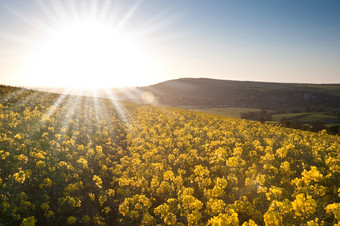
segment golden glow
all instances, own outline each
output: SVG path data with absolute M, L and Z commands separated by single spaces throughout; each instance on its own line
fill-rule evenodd
M 7 39 L 12 46 L 14 55 L 6 58 L 6 64 L 0 65 L 0 70 L 7 73 L 7 83 L 32 87 L 58 87 L 73 88 L 70 90 L 84 90 L 83 88 L 115 88 L 150 85 L 165 80 L 168 72 L 165 67 L 166 63 L 162 60 L 163 56 L 158 51 L 160 39 L 152 34 L 167 24 L 167 17 L 156 17 L 157 19 L 146 19 L 138 11 L 141 1 L 137 0 L 133 2 L 119 2 L 108 0 L 72 1 L 37 0 L 33 11 L 29 10 L 19 11 L 12 9 L 16 17 L 20 20 L 21 31 L 0 31 L 0 37 Z
M 140 83 L 153 73 L 152 70 L 151 60 L 137 43 L 131 36 L 124 35 L 116 31 L 110 26 L 95 20 L 83 20 L 70 23 L 55 29 L 46 36 L 39 46 L 38 50 L 34 56 L 29 75 L 31 79 L 35 79 L 37 84 L 53 86 L 61 86 L 85 88 L 112 87 L 132 86 Z

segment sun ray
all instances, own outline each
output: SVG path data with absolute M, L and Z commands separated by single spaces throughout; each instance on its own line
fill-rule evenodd
M 102 0 L 82 1 L 74 1 L 34 0 L 36 7 L 35 12 L 41 12 L 28 14 L 9 7 L 11 13 L 26 26 L 27 36 L 18 35 L 12 32 L 4 31 L 0 32 L 0 36 L 15 43 L 23 45 L 27 50 L 21 52 L 20 57 L 22 64 L 19 71 L 13 69 L 11 73 L 26 78 L 28 86 L 74 86 L 90 88 L 108 87 L 121 87 L 134 86 L 140 84 L 150 84 L 149 79 L 153 79 L 165 65 L 161 65 L 148 49 L 148 45 L 152 44 L 152 34 L 159 31 L 164 27 L 176 20 L 176 16 L 170 16 L 169 11 L 162 11 L 155 15 L 150 16 L 145 23 L 136 22 L 133 26 L 130 22 L 137 18 L 143 0 L 136 0 L 129 4 L 117 1 Z
M 1 37 L 15 43 L 15 44 L 19 44 L 25 46 L 38 46 L 38 41 L 36 39 L 28 37 L 23 37 L 19 35 L 16 35 L 12 33 L 8 33 L 3 31 L 0 32 L 0 37 Z
M 139 7 L 142 0 L 138 0 L 130 9 L 125 15 L 121 21 L 119 23 L 116 28 L 118 30 L 120 30 L 127 22 L 132 16 L 138 8 Z
M 8 106 L 8 103 L 13 101 L 16 104 L 14 104 L 9 107 L 7 107 L 7 110 L 11 110 L 16 112 L 21 108 L 32 107 L 32 105 L 28 102 L 32 100 L 33 100 L 36 102 L 38 102 L 42 100 L 42 99 L 43 98 L 38 96 L 42 94 L 40 92 L 36 92 L 28 89 L 19 89 L 19 91 L 17 91 L 13 92 L 13 95 L 5 96 L 3 100 L 0 101 L 0 103 L 8 102 L 7 103 Z M 22 100 L 19 99 L 21 98 Z
M 63 101 L 68 95 L 66 94 L 61 94 L 57 100 L 55 102 L 44 115 L 44 116 L 41 121 L 43 122 L 47 120 L 49 117 L 53 115 L 56 110 L 57 112 L 57 110 L 61 105 Z
M 36 19 L 34 16 L 30 15 L 31 16 L 26 15 L 22 12 L 20 12 L 15 9 L 11 7 L 7 7 L 7 10 L 13 15 L 24 23 L 25 23 L 26 26 L 29 26 L 30 29 L 34 29 L 35 31 L 39 31 L 40 29 L 41 21 Z
M 135 89 L 131 88 L 133 89 L 127 89 L 117 88 L 117 92 L 119 92 L 119 95 L 123 95 L 123 99 L 127 99 L 126 98 L 129 100 L 134 101 L 138 101 L 138 99 L 139 97 L 133 94 L 136 94 L 132 91 Z M 114 90 L 111 92 L 115 92 Z
M 145 22 L 144 21 L 143 26 L 139 27 L 135 34 L 137 38 L 138 39 L 142 39 L 151 42 L 155 41 L 154 40 L 156 36 L 158 40 L 159 39 L 164 39 L 161 37 L 167 37 L 169 36 L 168 32 L 166 35 L 161 35 L 153 36 L 153 34 L 157 32 L 161 34 L 162 34 L 160 31 L 170 25 L 175 23 L 180 17 L 179 15 L 175 14 L 176 15 L 170 14 L 170 10 L 165 10 L 160 12 L 156 15 Z
M 28 93 L 30 95 L 25 95 L 25 97 L 22 101 L 18 102 L 16 106 L 14 107 L 13 108 L 13 109 L 20 108 L 20 104 L 23 107 L 29 106 L 30 107 L 36 107 L 34 106 L 30 106 L 30 101 L 32 101 L 33 100 L 38 102 L 42 100 L 41 93 L 39 92 L 33 92 L 29 90 Z
M 56 102 L 52 104 L 52 106 L 50 109 L 43 113 L 42 117 L 40 119 L 37 123 L 36 127 L 29 133 L 30 138 L 31 137 L 35 136 L 35 135 L 38 131 L 47 121 L 53 114 L 62 103 L 59 100 L 60 98 L 61 97 L 57 98 Z M 43 95 L 42 99 L 40 100 L 42 104 L 43 103 L 46 101 L 49 101 L 51 97 L 53 94 L 46 92 Z M 54 106 L 57 104 L 57 107 Z
M 62 137 L 64 136 L 71 122 L 75 117 L 76 116 L 76 112 L 80 112 L 78 108 L 79 108 L 81 98 L 83 97 L 81 96 L 67 96 L 66 103 L 67 104 L 63 104 L 63 108 L 60 113 L 58 117 L 58 121 L 62 127 L 63 128 L 65 128 L 65 131 L 61 133 Z
M 110 12 L 112 12 L 112 1 L 106 0 L 101 4 L 100 10 L 99 8 L 98 12 L 98 16 L 97 14 L 99 20 L 102 21 L 103 21 L 107 20 L 110 16 Z
M 116 100 L 118 99 L 116 98 L 114 93 L 109 91 L 108 89 L 104 89 L 106 93 L 109 98 L 110 101 L 113 105 L 114 109 L 118 114 L 118 115 L 126 125 L 130 125 L 130 123 L 128 117 L 128 113 L 124 107 L 124 106 L 119 103 L 120 102 Z
M 70 17 L 74 19 L 75 20 L 79 20 L 79 14 L 77 12 L 77 8 L 75 4 L 75 1 L 67 1 L 67 8 L 69 9 Z
M 95 98 L 92 98 L 92 102 L 95 113 L 96 116 L 99 115 L 98 102 L 97 89 L 92 89 L 92 96 Z M 99 123 L 99 119 L 98 117 L 95 117 L 95 120 L 98 126 Z
M 37 3 L 40 9 L 42 9 L 42 10 L 50 21 L 54 26 L 57 26 L 59 22 L 58 20 L 59 16 L 58 18 L 58 13 L 55 13 L 52 9 L 51 11 L 51 7 L 48 7 L 50 6 L 45 3 L 48 1 L 39 0 L 35 0 Z
M 9 102 L 9 100 L 17 96 L 22 94 L 23 93 L 28 91 L 25 89 L 18 89 L 15 91 L 13 91 L 6 95 L 1 96 L 0 100 L 0 104 L 3 104 Z

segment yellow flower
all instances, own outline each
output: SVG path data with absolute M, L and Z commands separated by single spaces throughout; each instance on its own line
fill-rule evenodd
M 69 165 L 64 161 L 60 161 L 58 165 L 61 167 Z
M 21 154 L 17 157 L 19 161 L 24 161 L 22 162 L 27 163 L 28 159 L 28 157 L 23 154 Z
M 103 152 L 102 151 L 102 146 L 96 146 L 96 151 L 99 153 Z
M 82 222 L 84 223 L 88 223 L 91 219 L 90 216 L 86 215 L 85 214 L 82 218 Z
M 109 190 L 106 190 L 106 194 L 109 196 L 111 196 L 111 197 L 115 195 L 115 190 L 111 189 L 107 189 Z
M 102 187 L 102 180 L 99 176 L 95 175 L 93 176 L 93 180 L 98 188 L 101 189 Z
M 254 221 L 250 219 L 248 222 L 245 222 L 241 225 L 244 226 L 257 226 L 257 225 Z
M 309 195 L 302 194 L 298 194 L 296 197 L 296 198 L 292 203 L 292 207 L 295 212 L 295 215 L 299 217 L 305 216 L 309 216 L 309 215 L 314 213 L 315 211 L 316 205 L 317 207 L 315 200 Z
M 77 220 L 76 217 L 72 216 L 70 216 L 69 218 L 68 216 L 67 223 L 68 224 L 75 224 Z
M 104 195 L 100 195 L 98 201 L 101 206 L 107 201 L 107 197 Z
M 279 213 L 275 212 L 266 212 L 264 215 L 264 220 L 266 225 L 271 225 L 278 226 L 282 225 L 282 217 Z
M 17 173 L 13 174 L 13 176 L 16 182 L 20 183 L 24 183 L 25 179 L 26 179 L 26 175 L 25 175 L 24 171 L 21 170 Z
M 41 161 L 36 162 L 36 166 L 39 168 L 42 168 L 46 166 L 45 162 L 40 160 Z
M 24 218 L 22 221 L 21 226 L 34 226 L 37 221 L 34 216 L 30 216 L 32 217 Z
M 88 194 L 92 202 L 93 201 L 95 200 L 95 195 L 92 193 L 90 193 Z
M 223 214 L 219 214 L 219 216 L 211 218 L 208 222 L 208 225 L 215 226 L 228 225 L 237 226 L 239 225 L 238 214 L 232 209 L 231 209 L 226 212 L 228 213 Z
M 44 202 L 45 203 L 41 204 L 41 209 L 45 211 L 49 209 L 49 207 L 48 203 Z
M 336 220 L 340 221 L 340 203 L 332 203 L 334 204 L 330 204 L 325 207 L 325 209 L 327 213 L 331 213 L 331 212 L 333 213 Z

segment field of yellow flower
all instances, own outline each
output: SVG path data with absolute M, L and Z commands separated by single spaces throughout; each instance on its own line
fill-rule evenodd
M 340 223 L 340 137 L 328 135 L 324 132 L 312 133 L 242 120 L 170 108 L 117 102 L 105 99 L 51 94 L 10 87 L 0 86 L 0 225 L 152 225 L 310 225 L 335 225 Z

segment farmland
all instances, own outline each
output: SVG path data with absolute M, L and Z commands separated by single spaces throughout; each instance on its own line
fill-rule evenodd
M 208 113 L 219 115 L 232 117 L 237 118 L 241 118 L 241 113 L 243 113 L 249 111 L 261 111 L 261 109 L 253 108 L 248 108 L 230 107 L 222 107 L 220 108 L 207 108 L 197 109 L 193 109 L 191 110 L 196 111 Z
M 278 122 L 283 119 L 285 118 L 288 120 L 298 121 L 299 122 L 309 124 L 316 121 L 320 121 L 329 124 L 334 124 L 333 121 L 338 121 L 337 117 L 332 115 L 330 115 L 325 112 L 316 112 L 298 113 L 294 113 L 274 114 L 272 110 L 267 111 L 272 114 L 272 121 L 274 122 Z M 260 112 L 261 110 L 262 109 L 254 108 L 249 108 L 227 107 L 221 107 L 219 108 L 208 108 L 194 109 L 190 109 L 190 110 L 212 114 L 231 117 L 236 118 L 241 118 L 242 113 L 251 112 Z
M 244 120 L 172 108 L 121 102 L 115 100 L 76 96 L 60 95 L 2 86 L 0 90 L 0 224 L 5 225 L 106 225 L 206 225 L 327 225 L 340 224 L 340 137 L 327 134 L 323 131 L 315 133 L 291 129 Z

